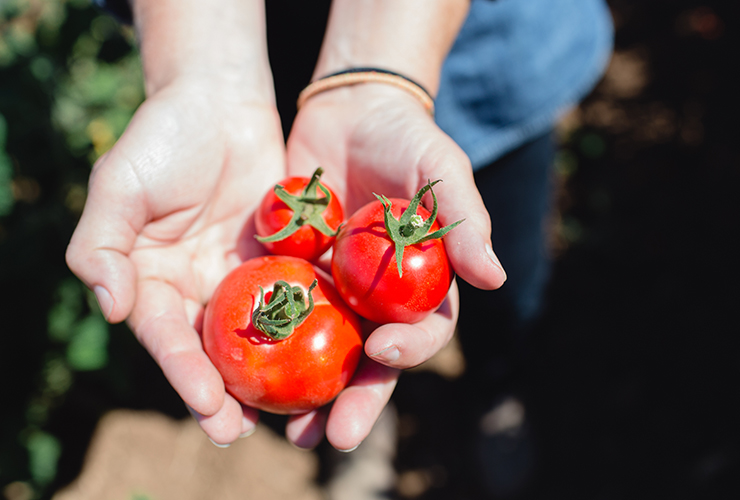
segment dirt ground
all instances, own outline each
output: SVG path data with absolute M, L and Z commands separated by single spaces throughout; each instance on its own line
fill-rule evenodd
M 415 496 L 427 488 L 425 476 L 411 472 L 398 479 L 390 466 L 395 456 L 395 441 L 397 420 L 394 416 L 383 416 L 361 450 L 354 452 L 354 469 L 335 480 L 331 486 L 320 484 L 320 457 L 331 462 L 347 458 L 324 448 L 321 452 L 301 450 L 291 445 L 279 432 L 280 417 L 259 425 L 256 432 L 224 449 L 213 446 L 192 418 L 177 419 L 152 410 L 115 409 L 105 414 L 98 422 L 87 450 L 79 477 L 53 496 L 53 500 L 170 500 L 234 499 L 265 500 L 319 500 L 332 493 L 332 498 L 352 500 L 362 489 L 363 484 L 373 490 L 395 489 L 398 483 L 402 490 Z M 414 372 L 429 371 L 446 378 L 456 378 L 462 374 L 465 365 L 455 341 Z
M 57 500 L 137 499 L 173 499 L 192 500 L 209 498 L 230 499 L 280 499 L 317 500 L 322 496 L 313 481 L 317 472 L 317 459 L 312 454 L 297 450 L 264 426 L 251 436 L 225 449 L 219 449 L 209 442 L 194 420 L 176 420 L 155 412 L 123 410 L 113 410 L 100 420 L 89 448 L 82 473 L 76 481 L 53 497 Z

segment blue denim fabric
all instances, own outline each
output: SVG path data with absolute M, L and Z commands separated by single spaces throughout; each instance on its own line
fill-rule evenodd
M 491 291 L 477 289 L 459 279 L 460 297 L 460 310 L 458 331 L 472 381 L 481 388 L 510 374 L 512 366 L 523 353 L 523 346 L 530 330 L 544 309 L 546 290 L 552 264 L 547 249 L 547 222 L 552 206 L 552 181 L 551 174 L 555 148 L 552 131 L 546 132 L 475 172 L 475 182 L 491 218 L 491 237 L 495 251 L 508 275 L 508 279 L 500 289 Z
M 602 75 L 610 55 L 613 42 L 613 28 L 608 8 L 603 0 L 473 0 L 468 17 L 444 65 L 436 106 L 436 117 L 438 125 L 455 140 L 469 156 L 476 170 L 550 129 L 560 113 L 586 95 Z

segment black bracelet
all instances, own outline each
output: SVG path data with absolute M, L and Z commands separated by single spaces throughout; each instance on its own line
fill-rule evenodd
M 345 74 L 360 73 L 364 73 L 368 72 L 392 75 L 403 79 L 416 86 L 426 94 L 430 99 L 434 100 L 433 96 L 429 92 L 426 88 L 414 80 L 402 74 L 389 70 L 372 67 L 361 67 L 357 68 L 353 68 L 332 73 L 321 78 L 322 79 Z

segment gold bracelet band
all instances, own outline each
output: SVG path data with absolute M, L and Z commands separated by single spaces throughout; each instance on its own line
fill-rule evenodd
M 407 78 L 397 74 L 380 70 L 357 71 L 353 70 L 349 70 L 346 72 L 342 72 L 322 78 L 311 83 L 300 92 L 297 102 L 297 108 L 300 109 L 307 99 L 322 92 L 340 87 L 353 85 L 363 83 L 383 83 L 392 85 L 407 91 L 419 99 L 424 107 L 431 116 L 434 117 L 434 101 L 424 88 Z

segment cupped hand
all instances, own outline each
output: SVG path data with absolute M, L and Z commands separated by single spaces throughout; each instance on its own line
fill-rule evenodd
M 127 319 L 137 337 L 161 367 L 166 377 L 194 414 L 204 430 L 215 443 L 225 444 L 254 429 L 258 412 L 242 406 L 226 392 L 221 377 L 204 352 L 198 332 L 204 306 L 223 276 L 246 259 L 265 252 L 254 239 L 252 215 L 262 196 L 285 174 L 284 144 L 275 104 L 244 96 L 231 88 L 220 87 L 212 81 L 175 81 L 145 100 L 117 144 L 95 164 L 90 179 L 88 201 L 66 254 L 69 267 L 95 292 L 104 315 L 111 323 Z
M 319 165 L 325 169 L 324 181 L 336 191 L 349 214 L 375 198 L 373 193 L 409 199 L 430 180 L 443 179 L 434 189 L 439 205 L 438 221 L 444 226 L 461 219 L 466 220 L 443 238 L 456 275 L 479 288 L 494 289 L 502 286 L 506 276 L 492 249 L 490 238 L 490 219 L 475 185 L 469 160 L 452 139 L 440 130 L 415 97 L 400 89 L 381 84 L 362 84 L 333 90 L 312 96 L 298 113 L 288 141 L 287 164 L 290 175 L 309 175 Z M 296 442 L 315 443 L 321 436 L 324 418 L 326 437 L 337 449 L 353 449 L 364 439 L 390 397 L 401 369 L 415 366 L 429 359 L 450 340 L 454 332 L 458 314 L 457 286 L 453 283 L 445 303 L 433 314 L 416 324 L 366 325 L 369 333 L 365 346 L 367 356 L 350 386 L 339 395 L 328 415 L 318 412 L 293 419 L 288 425 L 288 435 Z

